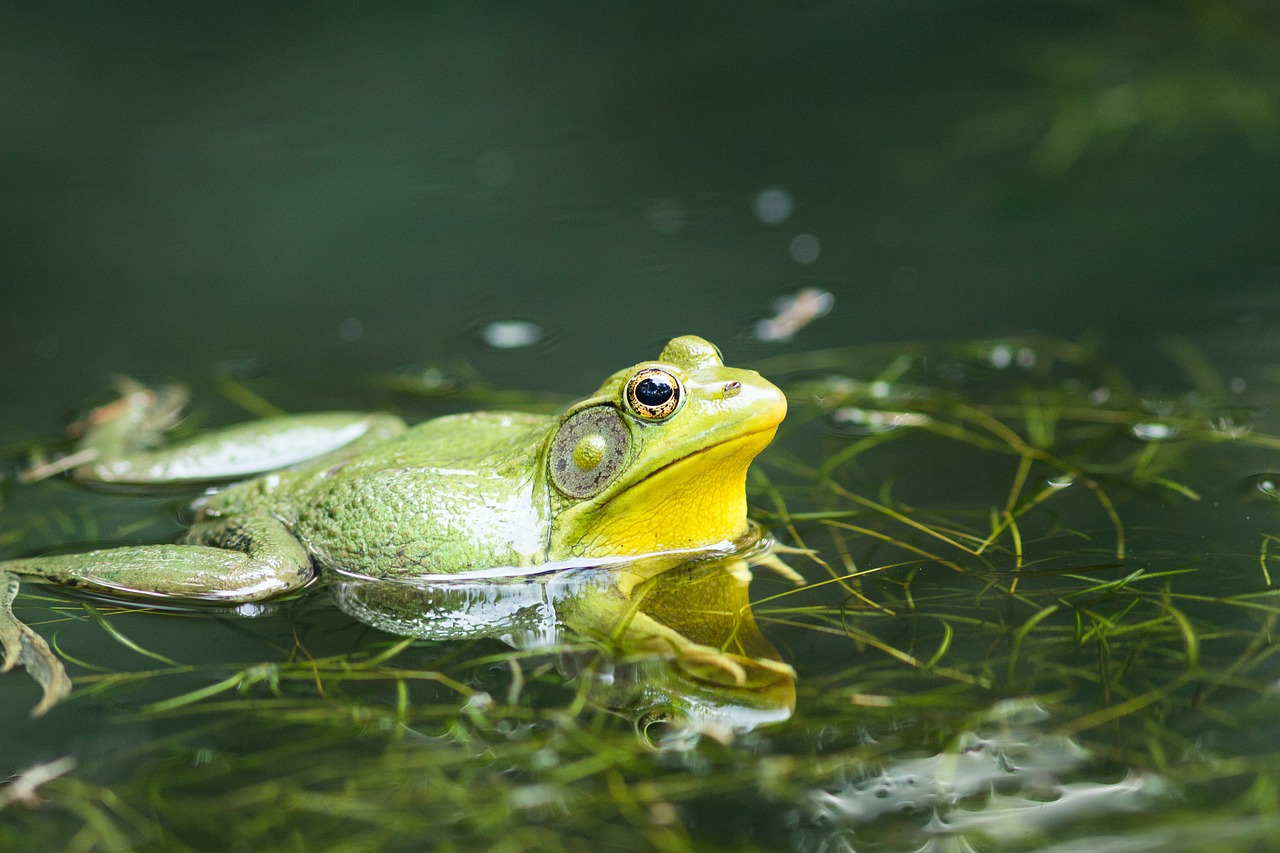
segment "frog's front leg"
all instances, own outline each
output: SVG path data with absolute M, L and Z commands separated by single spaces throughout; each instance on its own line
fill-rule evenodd
M 14 617 L 9 607 L 18 589 L 17 575 L 39 576 L 70 586 L 101 592 L 172 598 L 215 600 L 231 603 L 257 601 L 303 587 L 313 576 L 312 562 L 306 551 L 281 522 L 272 518 L 226 519 L 199 523 L 190 530 L 183 544 L 134 546 L 0 562 L 0 673 L 22 663 L 43 689 L 44 697 L 31 713 L 39 716 L 70 692 L 70 682 L 63 667 L 42 638 Z
M 129 546 L 72 554 L 46 556 L 0 562 L 0 576 L 5 572 L 38 576 L 70 586 L 106 593 L 225 601 L 229 603 L 250 602 L 272 597 L 302 587 L 314 576 L 312 561 L 304 548 L 280 521 L 274 518 L 224 518 L 193 525 L 182 544 Z
M 73 453 L 58 462 L 35 467 L 23 478 L 29 482 L 71 468 L 74 477 L 83 481 L 144 487 L 229 481 L 277 470 L 329 454 L 351 452 L 405 430 L 405 423 L 395 416 L 378 413 L 336 412 L 274 417 L 217 430 L 162 447 L 164 433 L 175 424 L 186 394 L 175 388 L 154 390 L 124 379 L 120 399 L 94 410 L 79 427 L 81 434 Z

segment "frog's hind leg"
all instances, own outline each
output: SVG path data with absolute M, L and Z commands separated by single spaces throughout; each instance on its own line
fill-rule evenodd
M 23 477 L 29 482 L 69 468 L 77 479 L 89 482 L 144 487 L 212 483 L 247 478 L 367 444 L 402 432 L 406 426 L 398 417 L 377 413 L 336 412 L 274 417 L 222 429 L 162 447 L 163 434 L 176 423 L 186 393 L 174 388 L 154 390 L 123 379 L 121 398 L 92 412 L 80 426 L 81 434 L 74 452 L 58 462 L 34 468 Z
M 128 546 L 73 554 L 45 556 L 0 562 L 0 575 L 6 572 L 44 577 L 65 585 L 99 592 L 151 597 L 196 599 L 240 603 L 270 598 L 301 587 L 315 574 L 308 554 L 282 523 L 270 517 L 199 523 L 192 528 L 182 544 Z
M 160 486 L 237 480 L 288 467 L 347 449 L 365 446 L 370 441 L 389 437 L 404 431 L 404 422 L 392 415 L 347 412 L 333 412 L 271 418 L 222 429 L 162 448 L 136 451 L 116 456 L 100 455 L 96 460 L 76 467 L 73 476 L 85 481 L 136 486 Z

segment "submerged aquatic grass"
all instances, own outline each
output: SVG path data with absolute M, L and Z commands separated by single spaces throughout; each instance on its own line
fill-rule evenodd
M 1280 843 L 1277 619 L 1275 503 L 1262 475 L 1280 442 L 1264 394 L 1235 391 L 1182 341 L 1165 346 L 1181 378 L 1152 393 L 1084 343 L 1032 338 L 939 346 L 862 347 L 778 357 L 756 366 L 786 388 L 792 409 L 778 441 L 751 471 L 752 512 L 780 540 L 779 554 L 804 583 L 759 565 L 750 586 L 736 567 L 672 567 L 626 585 L 597 575 L 542 588 L 558 627 L 548 636 L 509 589 L 485 594 L 486 605 L 515 603 L 470 636 L 393 636 L 417 603 L 373 590 L 315 589 L 252 613 L 122 606 L 27 583 L 14 606 L 73 668 L 72 699 L 28 732 L 46 732 L 41 757 L 0 767 L 16 780 L 0 790 L 0 845 L 84 849 L 320 848 L 657 849 L 917 849 L 939 842 L 965 849 L 1068 849 L 1122 836 L 1134 845 L 1245 850 Z M 151 503 L 145 524 L 119 515 L 92 527 L 101 501 L 47 483 L 49 506 L 75 495 L 70 511 L 6 509 L 6 552 L 97 538 L 123 540 L 167 529 Z M 79 744 L 58 716 L 111 731 L 109 752 Z M 272 405 L 247 389 L 227 393 L 258 409 Z M 0 683 L 12 706 L 22 691 L 11 676 Z M 438 608 L 463 593 L 425 590 Z

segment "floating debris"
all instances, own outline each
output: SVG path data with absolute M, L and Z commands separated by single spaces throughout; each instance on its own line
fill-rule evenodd
M 0 787 L 0 811 L 10 804 L 19 803 L 32 807 L 39 806 L 41 801 L 37 794 L 37 790 L 40 786 L 69 772 L 77 765 L 75 759 L 69 755 L 50 762 L 36 764 L 18 774 L 8 783 Z
M 820 288 L 809 287 L 801 290 L 794 295 L 783 297 L 775 301 L 774 306 L 775 316 L 757 322 L 755 329 L 755 337 L 761 341 L 782 342 L 789 340 L 803 328 L 816 320 L 829 314 L 834 306 L 835 297 L 829 292 Z
M 901 427 L 927 425 L 930 420 L 928 416 L 917 412 L 890 411 L 867 409 L 859 407 L 849 406 L 834 410 L 830 416 L 831 423 L 842 432 L 871 434 L 889 431 Z

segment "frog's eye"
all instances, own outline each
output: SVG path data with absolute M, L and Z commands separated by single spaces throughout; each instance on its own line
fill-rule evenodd
M 681 400 L 683 390 L 678 378 L 662 368 L 651 367 L 638 370 L 627 383 L 625 397 L 628 408 L 641 418 L 648 420 L 663 420 L 675 412 Z
M 621 414 L 612 405 L 601 405 L 579 411 L 565 420 L 552 442 L 549 457 L 549 472 L 552 483 L 563 494 L 570 498 L 585 499 L 600 493 L 624 467 L 629 449 L 630 433 Z

